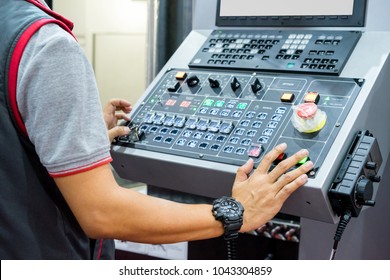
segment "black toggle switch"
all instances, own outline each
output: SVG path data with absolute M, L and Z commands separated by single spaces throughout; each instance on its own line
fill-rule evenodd
M 128 122 L 124 125 L 127 126 L 130 128 L 130 132 L 126 135 L 121 136 L 116 139 L 117 140 L 120 142 L 125 143 L 133 143 L 141 141 L 144 137 L 144 132 L 139 130 L 139 126 L 137 125 L 132 125 Z
M 213 88 L 219 88 L 220 84 L 218 80 L 210 78 L 208 80 L 210 84 L 210 87 Z
M 195 75 L 192 75 L 194 76 L 189 76 L 191 77 L 187 78 L 187 83 L 189 87 L 193 87 L 197 85 L 198 85 L 199 81 L 200 82 L 199 78 Z
M 167 90 L 170 92 L 176 92 L 179 88 L 180 87 L 180 83 L 178 82 L 175 83 L 175 84 L 168 87 Z
M 240 87 L 240 84 L 236 77 L 234 77 L 232 82 L 231 83 L 231 87 L 234 92 Z
M 254 82 L 251 84 L 251 88 L 254 94 L 255 94 L 260 91 L 261 91 L 263 87 L 260 82 L 258 78 L 256 78 Z

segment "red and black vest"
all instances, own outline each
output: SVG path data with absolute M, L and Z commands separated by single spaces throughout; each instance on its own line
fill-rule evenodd
M 48 9 L 37 0 L 0 0 L 0 7 L 0 147 L 0 259 L 91 259 L 89 240 L 81 228 L 46 169 L 42 166 L 33 146 L 29 139 L 17 106 L 16 97 L 16 90 L 19 64 L 25 47 L 30 39 L 39 28 L 48 23 L 53 23 L 57 24 L 67 31 L 71 33 L 72 24 L 62 17 Z

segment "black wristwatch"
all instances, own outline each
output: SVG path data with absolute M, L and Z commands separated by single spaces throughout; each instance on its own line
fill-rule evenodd
M 221 221 L 224 227 L 224 236 L 225 240 L 233 239 L 238 237 L 238 233 L 243 223 L 243 215 L 244 209 L 241 203 L 235 200 L 234 198 L 224 196 L 220 198 L 215 200 L 214 199 L 212 213 L 216 220 Z

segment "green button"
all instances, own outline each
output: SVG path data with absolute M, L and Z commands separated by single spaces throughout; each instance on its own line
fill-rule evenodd
M 223 107 L 225 103 L 224 101 L 218 101 L 215 103 L 215 107 Z
M 210 99 L 206 99 L 203 104 L 205 106 L 212 106 L 212 105 L 214 102 L 214 100 Z
M 287 64 L 287 68 L 290 69 L 295 67 L 295 63 L 291 63 L 291 62 Z
M 299 166 L 303 165 L 304 164 L 308 161 L 309 161 L 310 158 L 308 157 L 306 157 L 302 159 L 296 164 Z
M 242 110 L 246 109 L 246 108 L 248 104 L 249 103 L 240 103 L 237 105 L 237 109 L 242 109 Z

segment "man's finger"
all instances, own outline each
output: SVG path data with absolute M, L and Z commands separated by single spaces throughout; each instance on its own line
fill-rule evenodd
M 127 135 L 130 131 L 130 129 L 126 126 L 117 126 L 113 128 L 109 130 L 108 131 L 108 135 L 111 143 L 113 140 L 113 139 L 119 136 Z
M 254 163 L 253 159 L 250 158 L 245 164 L 238 168 L 236 175 L 235 182 L 236 183 L 240 182 L 245 181 L 248 177 L 253 168 L 254 164 Z
M 110 100 L 109 104 L 115 108 L 115 110 L 122 110 L 127 113 L 131 111 L 131 103 L 127 101 L 128 100 L 114 98 Z
M 122 119 L 128 121 L 130 120 L 130 116 L 129 118 L 126 114 L 121 113 L 117 113 L 115 116 L 117 120 L 121 120 Z
M 306 174 L 302 174 L 302 175 L 298 177 L 294 180 L 288 184 L 283 186 L 280 190 L 276 195 L 279 198 L 283 201 L 287 200 L 288 197 L 300 187 L 306 183 L 308 179 L 308 177 Z
M 267 173 L 270 167 L 277 157 L 285 151 L 287 147 L 286 143 L 281 143 L 273 148 L 272 150 L 265 155 L 259 165 L 256 170 L 256 172 L 259 172 L 263 174 Z
M 278 164 L 269 174 L 271 180 L 277 180 L 283 174 L 288 170 L 297 164 L 299 161 L 308 156 L 309 152 L 305 149 L 302 149 L 293 155 L 287 158 Z

